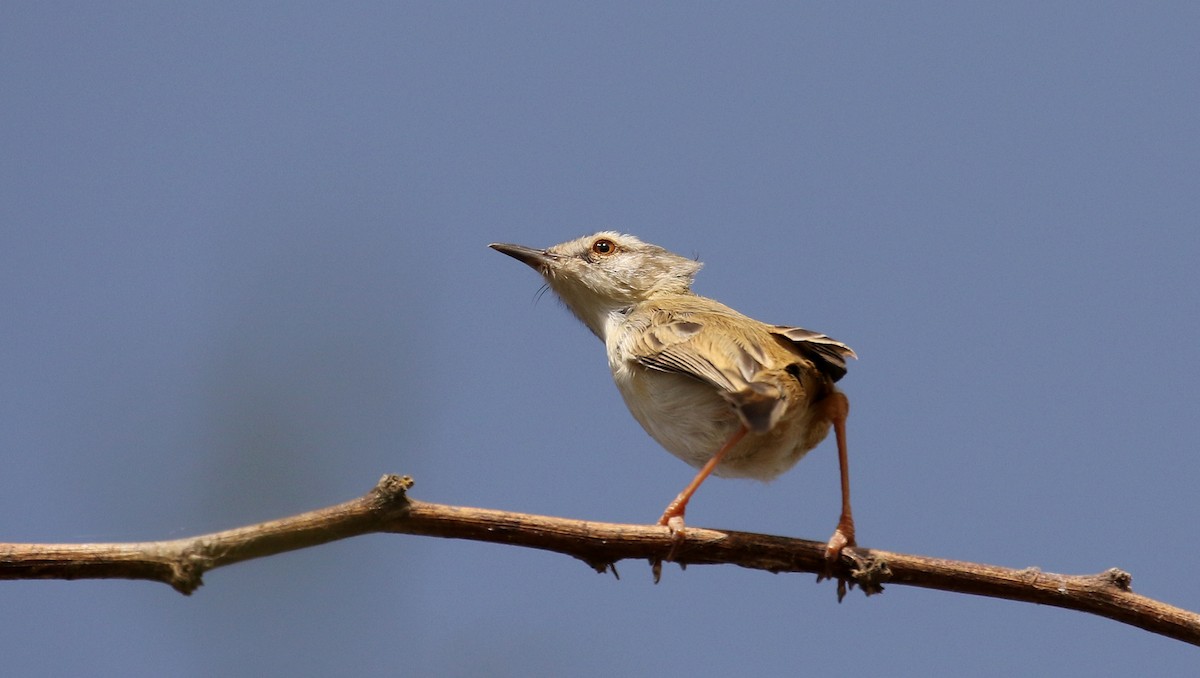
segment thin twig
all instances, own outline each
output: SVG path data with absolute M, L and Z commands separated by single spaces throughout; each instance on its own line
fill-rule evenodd
M 574 556 L 599 572 L 615 571 L 615 563 L 624 559 L 658 560 L 669 556 L 680 564 L 732 564 L 765 571 L 822 573 L 825 543 L 759 534 L 688 527 L 681 544 L 665 526 L 603 523 L 423 502 L 407 497 L 412 479 L 388 474 L 366 495 L 349 502 L 277 520 L 189 538 L 156 542 L 89 544 L 0 544 L 0 580 L 117 578 L 161 581 L 188 595 L 201 585 L 204 572 L 221 566 L 368 533 L 387 532 L 476 540 L 536 548 Z M 882 591 L 882 584 L 893 583 L 1049 605 L 1091 613 L 1200 646 L 1200 615 L 1131 592 L 1131 575 L 1115 568 L 1095 575 L 1058 575 L 1031 568 L 1022 570 L 861 548 L 845 549 L 836 575 L 841 596 L 847 583 L 860 586 L 868 595 Z

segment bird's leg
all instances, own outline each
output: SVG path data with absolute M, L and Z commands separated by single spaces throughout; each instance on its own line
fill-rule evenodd
M 848 400 L 844 394 L 835 391 L 824 399 L 824 413 L 833 426 L 838 449 L 841 483 L 842 505 L 841 513 L 836 530 L 828 542 L 824 554 L 827 569 L 826 576 L 837 561 L 843 548 L 856 546 L 855 533 L 850 500 L 848 450 L 846 440 L 846 420 L 849 408 Z
M 658 525 L 669 526 L 673 533 L 681 535 L 684 527 L 684 516 L 688 502 L 703 482 L 719 464 L 725 455 L 747 434 L 748 430 L 745 425 L 740 425 L 738 429 L 722 447 L 708 460 L 689 484 L 667 507 L 658 521 Z
M 744 423 L 717 452 L 708 460 L 689 484 L 667 507 L 656 524 L 669 527 L 675 542 L 667 556 L 668 561 L 673 560 L 676 547 L 684 540 L 684 516 L 688 502 L 699 487 L 718 465 L 726 454 L 747 434 L 748 430 Z M 654 582 L 658 583 L 661 577 L 662 559 L 657 557 L 651 559 L 652 571 Z

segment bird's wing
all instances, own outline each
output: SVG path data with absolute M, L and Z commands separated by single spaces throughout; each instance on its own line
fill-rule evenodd
M 734 330 L 737 320 L 722 312 L 674 312 L 658 310 L 642 318 L 638 329 L 630 334 L 624 347 L 626 355 L 645 368 L 688 376 L 710 384 L 720 395 L 731 403 L 751 430 L 762 432 L 773 427 L 785 409 L 784 393 L 779 384 L 763 374 L 771 368 L 782 369 L 784 365 L 775 365 L 763 348 L 773 341 L 765 326 L 754 324 L 748 330 L 744 324 Z
M 731 392 L 742 390 L 764 366 L 766 359 L 760 348 L 739 343 L 719 319 L 707 314 L 690 312 L 674 313 L 667 311 L 655 311 L 640 330 L 630 335 L 626 354 L 643 366 L 660 371 L 679 373 L 705 381 L 719 389 Z
M 857 358 L 855 352 L 848 346 L 823 334 L 802 328 L 775 325 L 769 327 L 769 331 L 793 352 L 811 361 L 816 368 L 835 382 L 841 379 L 847 372 L 846 358 Z

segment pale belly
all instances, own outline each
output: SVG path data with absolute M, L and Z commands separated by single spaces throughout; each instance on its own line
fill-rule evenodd
M 671 453 L 694 467 L 700 467 L 711 458 L 740 427 L 740 421 L 732 406 L 710 386 L 691 377 L 627 365 L 614 372 L 614 379 L 630 411 L 651 437 Z M 791 408 L 774 429 L 762 434 L 748 433 L 713 472 L 718 476 L 743 477 L 770 480 L 789 469 L 827 435 L 829 426 L 825 421 L 815 421 L 810 408 L 804 403 L 804 407 Z

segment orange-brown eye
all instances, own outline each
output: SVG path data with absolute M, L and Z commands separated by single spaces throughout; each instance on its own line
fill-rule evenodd
M 595 254 L 608 255 L 614 253 L 617 248 L 616 244 L 612 241 L 608 239 L 598 239 L 593 244 L 591 249 Z

